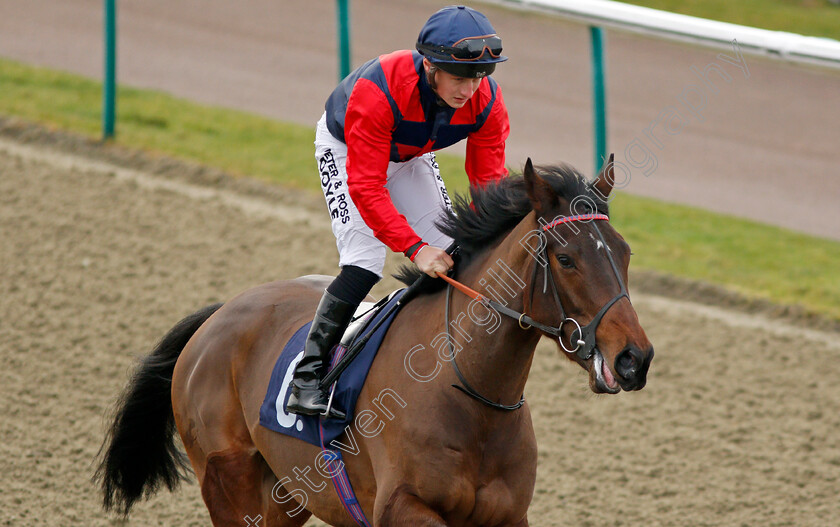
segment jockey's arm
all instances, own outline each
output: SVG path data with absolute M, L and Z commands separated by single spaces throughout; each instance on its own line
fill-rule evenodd
M 398 212 L 386 187 L 391 144 L 391 129 L 393 125 L 393 115 L 385 95 L 371 84 L 366 84 L 360 81 L 349 99 L 345 119 L 345 139 L 348 149 L 346 169 L 348 177 L 348 191 L 362 218 L 378 239 L 395 252 L 404 252 L 422 240 L 411 227 L 405 217 Z

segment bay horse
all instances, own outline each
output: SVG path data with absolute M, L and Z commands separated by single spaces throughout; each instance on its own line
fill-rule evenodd
M 521 176 L 512 176 L 457 200 L 453 211 L 441 219 L 441 228 L 460 246 L 454 278 L 462 287 L 457 291 L 436 279 L 399 311 L 378 351 L 355 408 L 355 419 L 340 438 L 346 472 L 365 517 L 375 526 L 525 526 L 536 480 L 537 448 L 529 407 L 522 396 L 539 339 L 552 337 L 562 354 L 588 371 L 590 389 L 597 394 L 643 389 L 654 352 L 626 292 L 630 247 L 607 221 L 612 181 L 611 161 L 593 182 L 567 166 L 535 168 L 528 159 Z M 174 439 L 177 428 L 214 526 L 301 526 L 312 514 L 333 526 L 357 526 L 332 489 L 321 448 L 261 427 L 258 415 L 275 361 L 290 336 L 310 320 L 329 278 L 310 276 L 260 285 L 224 303 L 205 308 L 179 322 L 140 364 L 117 407 L 96 475 L 104 494 L 104 507 L 128 514 L 135 502 L 165 486 L 173 490 L 189 468 Z

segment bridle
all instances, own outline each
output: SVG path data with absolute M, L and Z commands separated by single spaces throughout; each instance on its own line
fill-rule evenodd
M 587 360 L 593 356 L 596 348 L 596 334 L 598 326 L 609 309 L 622 298 L 629 298 L 628 292 L 614 259 L 599 228 L 593 220 L 609 221 L 608 215 L 597 213 L 561 217 L 542 227 L 544 233 L 561 224 L 578 221 L 591 221 L 599 239 L 603 246 L 611 267 L 620 287 L 620 292 L 600 309 L 589 323 L 583 326 L 575 319 L 566 315 L 553 275 L 548 257 L 547 243 L 542 248 L 542 262 L 536 261 L 532 275 L 530 303 L 532 307 L 538 270 L 540 266 L 545 267 L 543 294 L 545 294 L 550 283 L 555 304 L 559 308 L 561 323 L 557 326 L 551 326 L 538 322 L 525 313 L 521 313 L 485 296 L 453 279 L 438 272 L 438 276 L 448 282 L 445 311 L 445 321 L 447 341 L 450 350 L 454 350 L 449 325 L 449 311 L 452 287 L 457 289 L 473 299 L 494 310 L 518 321 L 520 327 L 525 330 L 535 328 L 557 338 L 562 349 L 570 355 L 575 355 L 582 360 Z M 481 395 L 469 385 L 457 365 L 453 351 L 451 363 L 461 384 L 453 386 L 486 405 L 497 409 L 509 411 L 519 409 L 524 403 L 524 394 L 518 403 L 511 405 L 505 405 L 494 402 Z M 573 324 L 575 328 L 570 335 L 570 347 L 563 344 L 562 329 L 568 323 Z

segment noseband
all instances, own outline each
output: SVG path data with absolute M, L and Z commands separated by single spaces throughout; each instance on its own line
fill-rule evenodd
M 566 353 L 575 355 L 582 360 L 587 360 L 592 357 L 596 348 L 596 332 L 601 321 L 609 309 L 622 298 L 629 298 L 627 289 L 612 255 L 601 232 L 596 223 L 592 222 L 598 238 L 603 245 L 609 262 L 620 287 L 619 293 L 604 305 L 586 326 L 581 326 L 577 320 L 566 315 L 553 275 L 548 257 L 547 244 L 542 247 L 542 257 L 546 271 L 544 275 L 543 294 L 547 292 L 550 283 L 555 302 L 560 312 L 561 323 L 556 327 L 543 324 L 522 313 L 516 311 L 479 293 L 449 277 L 439 273 L 438 276 L 448 282 L 450 286 L 447 291 L 445 317 L 447 339 L 452 348 L 449 326 L 449 308 L 451 289 L 455 288 L 496 311 L 518 321 L 521 328 L 526 330 L 532 327 L 558 338 L 561 347 Z M 494 408 L 504 410 L 515 410 L 523 405 L 524 397 L 515 405 L 498 404 L 481 395 L 469 385 L 458 367 L 453 353 L 451 362 L 458 378 L 462 384 L 453 386 L 485 404 Z M 542 231 L 546 232 L 560 224 L 576 221 L 609 220 L 608 216 L 598 213 L 562 217 L 542 227 Z M 575 328 L 570 335 L 570 345 L 574 342 L 574 347 L 564 345 L 561 329 L 568 323 L 573 324 Z M 542 262 L 536 261 L 531 282 L 532 288 L 530 302 L 533 303 L 536 275 Z

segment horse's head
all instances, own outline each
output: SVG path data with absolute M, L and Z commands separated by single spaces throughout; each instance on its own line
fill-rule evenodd
M 526 189 L 539 225 L 540 243 L 538 250 L 531 249 L 537 262 L 534 273 L 538 290 L 532 296 L 532 317 L 537 320 L 553 320 L 560 329 L 558 345 L 565 354 L 589 372 L 591 389 L 597 393 L 617 393 L 621 390 L 639 390 L 645 386 L 647 374 L 654 352 L 627 294 L 628 269 L 631 250 L 620 234 L 609 224 L 607 200 L 614 183 L 612 155 L 605 168 L 594 182 L 588 182 L 572 171 L 565 172 L 562 178 L 548 170 L 535 170 L 528 158 L 523 174 Z M 579 178 L 574 184 L 569 185 L 568 176 Z M 543 277 L 538 279 L 538 271 L 544 271 Z

